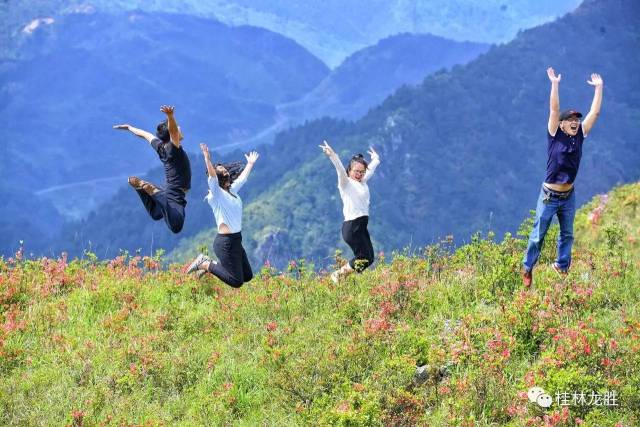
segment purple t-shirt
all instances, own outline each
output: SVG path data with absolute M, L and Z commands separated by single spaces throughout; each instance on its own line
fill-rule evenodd
M 547 168 L 545 182 L 552 184 L 570 184 L 574 182 L 578 171 L 581 159 L 584 136 L 582 129 L 582 125 L 580 125 L 576 136 L 569 136 L 558 127 L 555 136 L 553 136 L 547 132 L 548 146 L 548 155 Z

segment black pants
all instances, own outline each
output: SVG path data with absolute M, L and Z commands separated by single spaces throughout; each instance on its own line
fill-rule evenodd
M 214 243 L 214 252 L 219 260 L 218 264 L 210 263 L 208 271 L 230 286 L 237 288 L 241 287 L 245 283 L 250 281 L 253 277 L 252 269 L 249 263 L 247 255 L 242 245 L 242 237 L 240 232 L 229 234 L 217 234 Z
M 358 272 L 361 272 L 374 262 L 374 252 L 369 233 L 367 228 L 369 216 L 362 216 L 350 221 L 343 222 L 342 229 L 342 235 L 344 240 L 353 251 L 354 257 L 349 261 L 349 265 Z
M 141 190 L 136 190 L 146 209 L 152 219 L 157 220 L 164 219 L 169 229 L 174 233 L 178 233 L 182 230 L 185 218 L 185 208 L 186 204 L 185 195 L 183 191 L 179 189 L 168 188 L 161 190 L 152 196 Z

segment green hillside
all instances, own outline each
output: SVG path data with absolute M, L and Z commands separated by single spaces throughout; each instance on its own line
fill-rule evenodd
M 508 235 L 500 242 L 478 237 L 451 253 L 449 240 L 420 249 L 415 255 L 387 254 L 374 268 L 335 287 L 326 275 L 313 273 L 304 262 L 292 262 L 282 275 L 266 265 L 251 283 L 236 291 L 211 278 L 199 283 L 182 273 L 179 265 L 160 271 L 156 259 L 125 256 L 103 263 L 88 255 L 83 260 L 14 258 L 0 261 L 0 425 L 241 425 L 446 426 L 631 426 L 640 424 L 640 301 L 640 255 L 637 206 L 640 199 L 640 183 L 614 189 L 605 200 L 598 196 L 578 213 L 575 259 L 569 276 L 562 279 L 550 267 L 554 249 L 552 229 L 531 289 L 522 289 L 518 272 L 525 241 Z M 554 396 L 576 392 L 613 397 L 616 405 L 574 404 L 561 408 Z M 528 402 L 525 391 L 535 384 L 555 398 L 549 410 Z

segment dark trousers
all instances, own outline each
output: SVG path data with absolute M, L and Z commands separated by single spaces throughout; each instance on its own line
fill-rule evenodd
M 354 257 L 349 261 L 349 265 L 358 272 L 361 272 L 374 262 L 374 252 L 370 236 L 367 228 L 369 216 L 362 216 L 350 221 L 343 222 L 342 229 L 342 235 L 344 240 L 353 251 Z
M 142 190 L 136 190 L 145 208 L 153 220 L 157 220 L 164 219 L 169 229 L 174 233 L 178 233 L 182 230 L 185 218 L 185 210 L 186 202 L 184 192 L 179 189 L 164 189 L 151 196 Z
M 229 234 L 217 234 L 214 241 L 214 252 L 219 260 L 217 264 L 210 263 L 208 271 L 230 286 L 237 288 L 241 287 L 245 283 L 250 281 L 253 277 L 252 269 L 249 263 L 247 255 L 242 245 L 242 237 L 240 232 Z

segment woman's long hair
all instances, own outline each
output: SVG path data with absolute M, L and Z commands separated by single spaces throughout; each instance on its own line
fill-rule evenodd
M 234 161 L 236 162 L 222 163 L 218 163 L 213 166 L 216 167 L 216 175 L 218 179 L 218 183 L 221 188 L 226 189 L 235 181 L 242 172 L 246 166 L 244 162 L 240 161 Z M 224 175 L 217 172 L 217 166 L 221 166 L 225 168 L 229 175 Z

